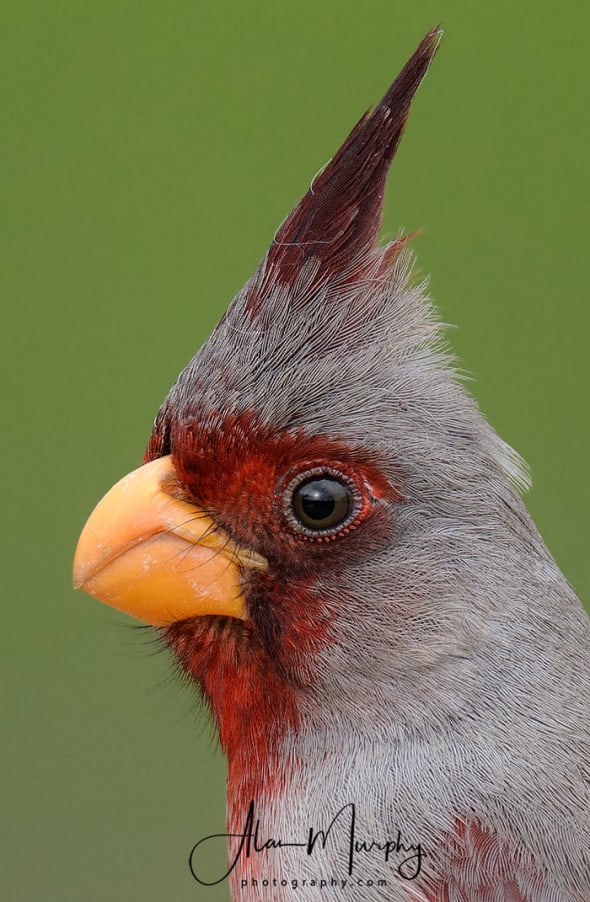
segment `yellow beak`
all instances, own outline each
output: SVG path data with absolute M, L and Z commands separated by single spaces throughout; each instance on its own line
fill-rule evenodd
M 266 568 L 266 561 L 257 554 L 236 546 L 199 507 L 175 497 L 179 493 L 177 477 L 170 457 L 163 457 L 148 463 L 127 475 L 108 492 L 91 514 L 80 536 L 74 560 L 74 587 L 83 589 L 94 597 L 155 626 L 164 626 L 183 619 L 206 614 L 246 618 L 246 608 L 241 586 L 241 570 L 243 566 Z

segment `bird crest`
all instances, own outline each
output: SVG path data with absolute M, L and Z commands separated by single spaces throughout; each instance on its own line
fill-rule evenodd
M 387 174 L 400 142 L 408 117 L 411 103 L 440 44 L 441 30 L 433 29 L 427 34 L 375 109 L 364 114 L 337 152 L 313 181 L 308 191 L 280 227 L 248 290 L 247 309 L 254 317 L 265 302 L 270 290 L 279 285 L 293 286 L 308 260 L 317 261 L 313 279 L 317 287 L 334 277 L 341 279 L 343 273 L 347 273 L 349 279 L 361 277 L 376 244 L 381 223 Z M 383 266 L 390 267 L 409 235 L 390 242 L 384 250 Z

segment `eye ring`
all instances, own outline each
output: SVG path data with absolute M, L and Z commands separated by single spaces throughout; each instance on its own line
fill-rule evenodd
M 363 506 L 363 499 L 354 480 L 338 469 L 327 466 L 317 466 L 300 472 L 289 481 L 283 493 L 283 509 L 290 526 L 299 535 L 315 539 L 332 538 L 348 531 L 357 518 Z

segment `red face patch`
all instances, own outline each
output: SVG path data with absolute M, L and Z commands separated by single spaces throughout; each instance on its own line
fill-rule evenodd
M 371 531 L 368 521 L 381 514 L 386 503 L 401 500 L 400 492 L 384 476 L 376 456 L 365 449 L 351 448 L 343 442 L 323 436 L 309 436 L 304 433 L 273 430 L 260 424 L 252 413 L 225 417 L 209 416 L 174 425 L 171 434 L 171 451 L 181 484 L 194 502 L 211 512 L 216 521 L 236 542 L 247 545 L 262 554 L 283 573 L 304 569 L 327 553 L 327 544 L 336 547 L 363 524 Z M 340 475 L 354 493 L 356 508 L 354 517 L 347 521 L 344 528 L 330 533 L 296 530 L 289 515 L 287 494 L 290 486 L 296 485 L 299 474 L 322 473 Z M 362 546 L 362 535 L 357 543 Z
M 185 497 L 204 509 L 235 542 L 253 549 L 267 558 L 269 570 L 245 572 L 243 588 L 250 618 L 245 622 L 224 618 L 197 618 L 169 627 L 165 636 L 185 671 L 200 685 L 218 725 L 221 742 L 232 769 L 240 770 L 240 762 L 255 751 L 261 761 L 279 750 L 281 737 L 298 726 L 298 698 L 314 684 L 316 654 L 331 641 L 334 598 L 338 598 L 337 580 L 346 559 L 374 549 L 377 535 L 379 544 L 389 542 L 388 531 L 382 527 L 391 503 L 402 499 L 396 488 L 384 476 L 375 455 L 330 438 L 275 430 L 262 426 L 252 414 L 228 417 L 204 416 L 171 425 L 169 449 L 156 429 L 145 458 L 151 459 L 170 450 Z M 306 534 L 294 528 L 287 508 L 290 486 L 298 485 L 298 475 L 308 479 L 315 474 L 338 475 L 353 487 L 356 506 L 345 526 L 329 535 Z M 331 573 L 336 581 L 331 600 L 316 588 L 320 575 L 324 581 Z M 277 721 L 276 710 L 284 712 Z

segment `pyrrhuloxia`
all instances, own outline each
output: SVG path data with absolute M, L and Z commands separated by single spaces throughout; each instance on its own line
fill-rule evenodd
M 429 32 L 374 112 L 364 116 L 278 232 L 265 258 L 201 350 L 181 373 L 158 414 L 143 466 L 118 484 L 96 508 L 79 542 L 75 577 L 88 592 L 155 625 L 211 708 L 228 761 L 228 825 L 232 892 L 235 899 L 427 900 L 431 902 L 588 902 L 590 898 L 590 623 L 532 523 L 517 490 L 528 483 L 521 459 L 496 435 L 458 379 L 425 285 L 413 279 L 404 238 L 377 245 L 386 174 L 404 128 L 411 101 L 438 46 L 439 33 Z M 203 842 L 190 857 L 195 876 L 202 877 Z

